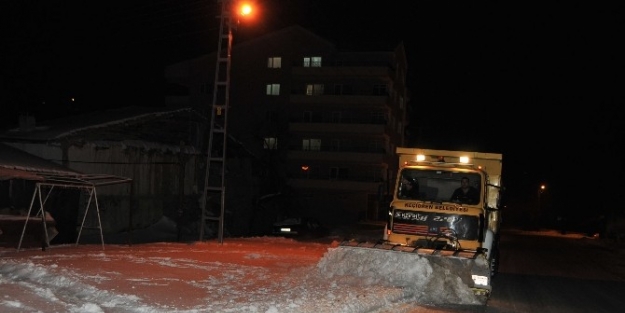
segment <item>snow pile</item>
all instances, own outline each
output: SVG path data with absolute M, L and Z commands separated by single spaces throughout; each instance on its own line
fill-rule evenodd
M 20 264 L 11 261 L 0 263 L 0 290 L 4 291 L 4 299 L 0 301 L 1 312 L 13 312 L 8 308 L 14 308 L 16 313 L 28 311 L 39 312 L 37 302 L 45 302 L 46 311 L 52 312 L 99 313 L 105 312 L 107 308 L 118 308 L 118 312 L 151 312 L 149 306 L 142 305 L 137 297 L 130 295 L 118 294 L 99 289 L 84 283 L 71 277 L 61 276 L 50 271 L 44 267 L 31 263 Z M 37 297 L 33 300 L 20 301 L 22 297 L 32 292 Z M 21 293 L 20 296 L 14 293 Z M 35 306 L 28 305 L 33 303 Z
M 404 289 L 406 296 L 417 302 L 434 304 L 475 305 L 483 304 L 483 300 L 475 296 L 469 285 L 470 274 L 472 260 L 465 260 L 458 258 L 431 256 L 426 257 L 419 254 L 368 248 L 340 246 L 329 250 L 320 261 L 317 266 L 321 275 L 327 278 L 339 280 L 344 283 L 363 284 L 374 286 L 400 287 Z

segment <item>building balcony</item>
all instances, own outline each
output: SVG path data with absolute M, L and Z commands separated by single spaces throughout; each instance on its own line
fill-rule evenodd
M 322 133 L 334 133 L 351 134 L 374 135 L 378 135 L 380 136 L 385 134 L 386 124 L 372 124 L 350 123 L 319 123 L 289 122 L 289 130 L 293 132 Z
M 344 77 L 351 78 L 355 77 L 362 78 L 383 78 L 394 77 L 395 73 L 393 69 L 387 66 L 375 65 L 368 65 L 341 66 L 329 66 L 325 65 L 321 67 L 306 67 L 298 66 L 292 67 L 291 74 L 292 72 L 293 77 L 320 78 L 340 78 Z
M 294 188 L 301 189 L 342 190 L 358 192 L 364 192 L 374 194 L 378 193 L 381 185 L 385 185 L 386 183 L 382 181 L 367 181 L 345 180 L 335 180 L 316 178 L 293 177 L 288 179 L 289 184 Z
M 339 104 L 347 106 L 352 105 L 358 105 L 358 108 L 375 107 L 385 107 L 389 105 L 389 99 L 388 95 L 357 94 L 347 95 L 344 94 L 340 95 L 325 94 L 319 95 L 307 95 L 303 93 L 294 92 L 290 94 L 289 98 L 290 104 Z
M 343 148 L 345 150 L 337 151 L 305 150 L 301 149 L 301 147 L 288 147 L 290 148 L 287 154 L 287 160 L 309 160 L 317 162 L 340 162 L 363 164 L 369 164 L 379 166 L 387 165 L 391 158 L 391 157 L 387 155 L 383 149 L 379 148 L 368 148 L 364 147 L 357 149 L 355 148 L 350 150 Z

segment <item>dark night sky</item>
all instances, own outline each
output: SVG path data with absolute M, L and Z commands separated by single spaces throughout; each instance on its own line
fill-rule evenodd
M 418 145 L 430 148 L 476 150 L 504 153 L 505 183 L 519 195 L 534 193 L 540 182 L 544 182 L 561 196 L 580 193 L 567 189 L 581 181 L 619 181 L 623 158 L 618 155 L 625 136 L 621 125 L 624 118 L 622 88 L 623 50 L 619 47 L 623 34 L 619 26 L 622 10 L 585 1 L 543 2 L 537 5 L 472 1 L 415 1 L 257 0 L 263 6 L 256 24 L 241 24 L 235 32 L 235 43 L 296 23 L 334 42 L 342 49 L 389 49 L 404 41 L 409 63 L 409 83 L 415 115 L 412 119 L 411 134 Z M 40 120 L 61 114 L 128 105 L 161 106 L 164 81 L 162 74 L 165 65 L 216 50 L 219 4 L 214 0 L 158 0 L 102 1 L 52 0 L 48 1 L 2 1 L 0 5 L 1 62 L 0 91 L 3 125 L 16 124 L 18 112 L 28 111 Z M 594 170 L 577 170 L 571 167 L 588 161 L 584 158 L 603 161 L 600 173 L 593 174 Z

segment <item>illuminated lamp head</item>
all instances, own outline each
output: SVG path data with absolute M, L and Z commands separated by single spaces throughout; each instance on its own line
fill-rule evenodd
M 254 20 L 258 10 L 256 5 L 250 1 L 240 0 L 242 1 L 236 1 L 233 6 L 233 12 L 237 17 L 240 21 L 244 22 L 244 21 L 248 22 Z

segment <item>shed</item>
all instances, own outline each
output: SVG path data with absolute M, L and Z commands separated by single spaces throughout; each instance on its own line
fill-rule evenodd
M 97 188 L 102 186 L 132 182 L 130 178 L 104 174 L 86 174 L 75 171 L 1 143 L 0 144 L 0 184 L 2 188 L 0 207 L 5 206 L 12 207 L 13 193 L 18 189 L 14 185 L 15 181 L 29 182 L 28 186 L 32 186 L 32 195 L 25 215 L 12 214 L 2 219 L 9 223 L 24 222 L 17 246 L 18 251 L 20 249 L 31 217 L 41 219 L 43 237 L 41 246 L 44 248 L 50 245 L 49 227 L 45 224 L 50 221 L 46 205 L 51 198 L 61 196 L 56 190 L 63 188 L 81 189 L 87 192 L 89 196 L 85 207 L 76 242 L 78 245 L 82 231 L 85 226 L 85 221 L 88 214 L 96 214 L 97 228 L 100 232 L 101 242 L 104 248 L 104 241 L 99 213 L 99 205 L 97 195 Z

